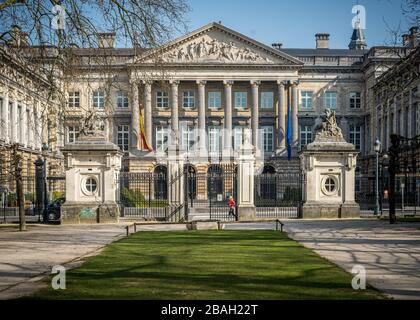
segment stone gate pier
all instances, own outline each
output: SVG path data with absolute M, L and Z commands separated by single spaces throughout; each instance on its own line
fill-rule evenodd
M 318 129 L 314 142 L 309 144 L 301 151 L 300 156 L 302 166 L 305 176 L 305 180 L 303 184 L 303 199 L 302 218 L 337 218 L 360 217 L 360 207 L 355 201 L 355 173 L 357 153 L 353 144 L 347 143 L 343 137 L 341 130 L 337 125 L 335 117 L 335 112 L 327 109 L 325 119 Z

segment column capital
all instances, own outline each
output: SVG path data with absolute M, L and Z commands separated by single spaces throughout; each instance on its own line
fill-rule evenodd
M 130 78 L 129 81 L 130 85 L 139 85 L 141 81 L 142 80 L 140 80 L 136 78 Z
M 206 80 L 196 80 L 196 84 L 200 86 L 205 86 L 207 82 Z
M 283 87 L 287 85 L 287 81 L 285 80 L 277 80 L 277 85 L 279 86 L 283 86 Z
M 260 86 L 261 82 L 262 81 L 256 80 L 251 80 L 250 82 L 252 86 L 256 87 Z
M 292 80 L 291 79 L 290 84 L 292 87 L 297 87 L 299 85 L 300 81 L 298 80 Z
M 151 86 L 154 82 L 154 80 L 142 80 L 141 83 L 146 86 L 150 86 L 149 85 Z
M 180 80 L 169 80 L 170 85 L 173 86 L 178 86 L 180 84 Z
M 226 86 L 232 86 L 234 83 L 234 81 L 232 80 L 223 80 L 223 84 Z

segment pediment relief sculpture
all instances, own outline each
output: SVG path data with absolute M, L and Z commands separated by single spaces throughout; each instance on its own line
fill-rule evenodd
M 167 53 L 163 54 L 162 59 L 165 62 L 176 62 L 180 63 L 185 62 L 219 62 L 224 63 L 228 62 L 243 63 L 247 63 L 251 62 L 258 63 L 274 63 L 274 61 L 257 53 L 246 47 L 239 47 L 232 41 L 225 42 L 214 39 L 201 38 L 199 41 L 194 41 L 187 44 Z

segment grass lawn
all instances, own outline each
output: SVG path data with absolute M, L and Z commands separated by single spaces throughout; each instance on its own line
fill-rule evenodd
M 67 272 L 67 290 L 44 289 L 31 298 L 52 299 L 367 299 L 384 298 L 377 291 L 370 289 L 363 291 L 354 291 L 351 286 L 352 275 L 346 272 L 277 231 L 223 231 L 141 232 L 109 245 L 100 255 L 89 258 L 81 267 Z

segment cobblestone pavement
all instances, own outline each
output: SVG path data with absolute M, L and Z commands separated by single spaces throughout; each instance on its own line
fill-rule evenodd
M 38 281 L 51 272 L 53 265 L 74 266 L 81 263 L 76 260 L 95 253 L 106 245 L 124 236 L 126 231 L 123 224 L 111 224 L 107 225 L 67 225 L 63 226 L 39 225 L 28 225 L 28 232 L 19 232 L 14 228 L 0 227 L 0 299 L 8 299 L 15 298 L 32 293 L 42 287 L 43 283 Z

